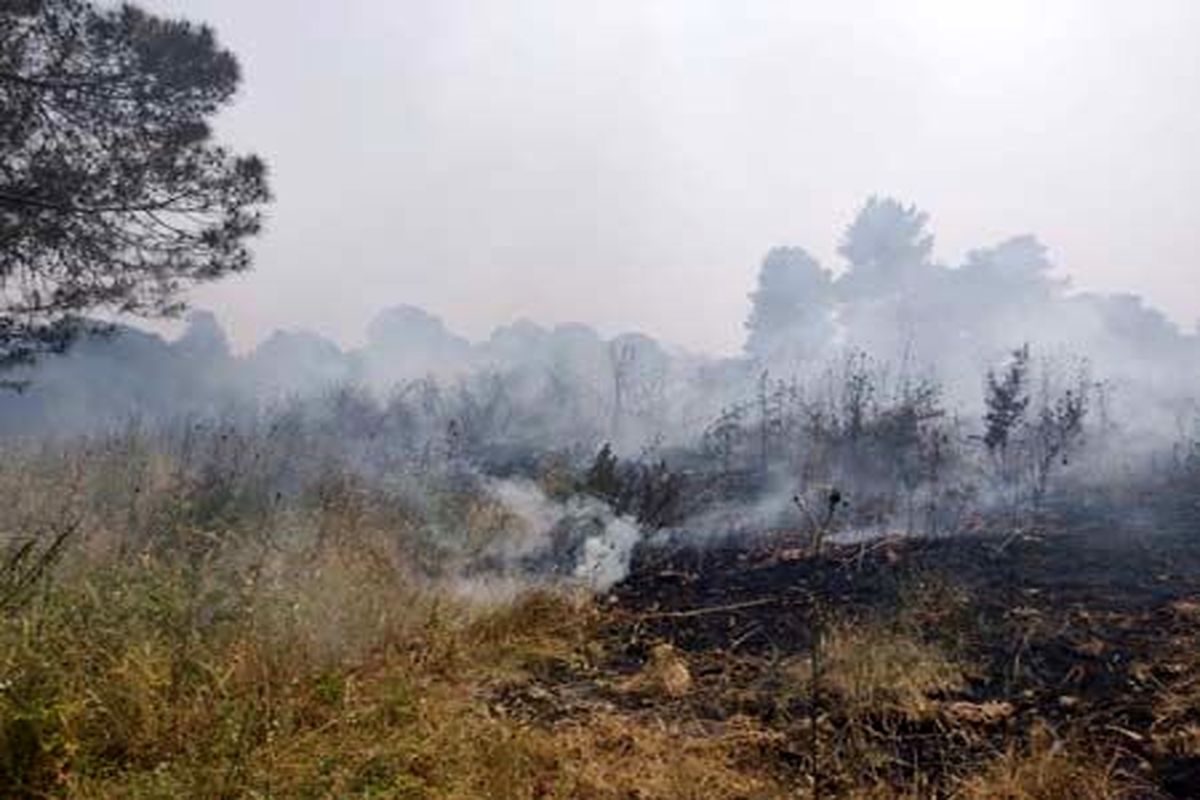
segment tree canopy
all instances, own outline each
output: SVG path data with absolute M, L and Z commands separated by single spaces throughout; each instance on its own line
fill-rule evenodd
M 781 346 L 786 346 L 791 355 L 803 355 L 803 351 L 815 351 L 825 344 L 832 331 L 833 277 L 807 251 L 798 247 L 775 247 L 768 253 L 760 268 L 756 290 L 750 296 L 752 308 L 745 325 L 749 335 L 745 348 L 750 355 L 765 359 L 778 356 Z
M 892 292 L 909 282 L 917 275 L 929 269 L 934 237 L 926 231 L 928 216 L 914 206 L 906 206 L 892 198 L 871 197 L 846 231 L 837 252 L 848 261 L 849 268 L 842 280 L 848 292 L 863 295 Z
M 262 228 L 262 207 L 269 199 L 265 163 L 255 155 L 238 155 L 213 142 L 209 120 L 233 98 L 241 76 L 235 56 L 220 47 L 212 29 L 185 21 L 161 19 L 130 5 L 103 8 L 85 0 L 0 0 L 0 367 L 31 361 L 42 353 L 61 350 L 94 319 L 119 315 L 164 316 L 182 311 L 181 290 L 249 268 L 251 259 L 246 241 Z

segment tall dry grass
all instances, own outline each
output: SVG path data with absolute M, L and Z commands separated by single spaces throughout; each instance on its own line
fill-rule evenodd
M 104 440 L 9 447 L 0 465 L 0 539 L 7 554 L 0 633 L 0 797 L 338 798 L 776 798 L 808 796 L 812 787 L 794 760 L 808 739 L 793 729 L 746 717 L 715 720 L 690 711 L 686 687 L 659 705 L 651 695 L 627 707 L 603 700 L 606 664 L 603 613 L 588 596 L 525 585 L 499 594 L 459 581 L 492 538 L 506 535 L 504 515 L 469 485 L 422 473 L 364 476 L 338 461 L 262 435 L 215 428 L 174 437 L 130 431 Z M 928 723 L 944 696 L 959 690 L 970 669 L 902 613 L 898 621 L 837 624 L 830 633 L 825 668 L 826 726 L 846 726 L 827 734 L 839 795 L 851 797 L 925 797 L 934 789 L 919 778 L 897 785 L 894 754 L 879 743 L 887 724 Z M 1049 798 L 1073 785 L 1082 797 L 1123 797 L 1125 783 L 1075 748 L 1039 739 L 995 753 L 951 782 L 957 797 Z M 506 691 L 543 692 L 564 674 L 568 685 L 593 680 L 591 703 L 543 718 L 514 713 L 500 702 Z M 910 604 L 922 621 L 955 605 L 940 595 Z M 803 666 L 778 690 L 807 696 Z
M 589 597 L 529 586 L 497 596 L 451 580 L 490 537 L 506 535 L 489 500 L 465 486 L 427 482 L 424 498 L 389 490 L 331 462 L 297 480 L 288 451 L 265 438 L 212 430 L 175 439 L 135 431 L 106 439 L 11 449 L 0 467 L 0 534 L 9 552 L 43 553 L 56 532 L 68 530 L 67 546 L 44 562 L 6 560 L 21 577 L 0 621 L 0 795 L 7 797 L 184 797 L 623 798 L 638 790 L 646 797 L 734 797 L 771 782 L 752 775 L 728 755 L 744 745 L 613 713 L 592 722 L 545 726 L 510 716 L 490 702 L 495 686 L 514 685 L 594 657 L 595 610 Z M 691 755 L 681 768 L 671 760 L 682 741 Z M 417 477 L 398 476 L 411 489 Z

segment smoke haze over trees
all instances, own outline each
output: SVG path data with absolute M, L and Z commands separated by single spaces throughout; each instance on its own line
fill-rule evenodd
M 1105 383 L 1113 413 L 1130 423 L 1170 431 L 1195 390 L 1198 342 L 1136 296 L 1078 293 L 1053 273 L 1049 250 L 1031 235 L 1020 236 L 971 251 L 962 265 L 946 266 L 933 260 L 933 229 L 924 212 L 889 198 L 870 198 L 841 236 L 836 274 L 796 245 L 769 250 L 750 298 L 744 357 L 723 359 L 685 352 L 638 333 L 605 339 L 585 325 L 571 324 L 548 329 L 525 319 L 498 329 L 485 341 L 472 343 L 420 308 L 398 305 L 368 321 L 365 346 L 347 351 L 314 333 L 281 330 L 246 355 L 235 356 L 211 314 L 195 314 L 182 338 L 173 342 L 129 328 L 113 339 L 84 342 L 78 351 L 17 374 L 33 384 L 25 395 L 0 397 L 0 422 L 8 432 L 83 430 L 143 415 L 155 418 L 329 393 L 353 385 L 383 401 L 422 394 L 424 405 L 468 403 L 475 427 L 488 426 L 487 436 L 595 445 L 609 439 L 623 452 L 636 452 L 651 441 L 686 441 L 699 435 L 724 409 L 752 395 L 762 375 L 812 386 L 846 357 L 858 353 L 893 372 L 927 376 L 943 386 L 951 403 L 975 413 L 982 408 L 985 374 L 1016 348 L 1031 344 L 1036 358 L 1087 364 L 1093 378 Z
M 578 471 L 595 457 L 583 480 L 567 480 L 560 501 L 580 490 L 618 514 L 596 529 L 614 532 L 618 563 L 629 556 L 631 523 L 656 531 L 687 520 L 694 531 L 763 527 L 787 507 L 791 485 L 837 484 L 855 494 L 854 528 L 864 531 L 902 523 L 908 530 L 949 531 L 971 504 L 1042 507 L 1054 481 L 1079 451 L 1117 430 L 1140 459 L 1163 450 L 1194 417 L 1196 339 L 1135 297 L 1076 293 L 1054 274 L 1047 248 L 1027 234 L 971 251 L 958 266 L 938 262 L 928 214 L 890 197 L 869 197 L 837 242 L 838 264 L 822 265 L 810 243 L 769 249 L 750 295 L 742 356 L 693 354 L 635 331 L 607 338 L 579 322 L 546 327 L 518 319 L 473 342 L 414 304 L 393 305 L 365 322 L 363 346 L 347 350 L 311 331 L 276 331 L 247 354 L 237 354 L 212 313 L 195 312 L 177 340 L 110 323 L 115 318 L 179 313 L 184 288 L 246 269 L 268 193 L 263 162 L 213 144 L 208 119 L 231 99 L 241 77 L 237 63 L 208 28 L 156 18 L 128 5 L 108 10 L 80 0 L 37 0 L 5 9 L 0 87 L 4 110 L 4 302 L 0 362 L 9 366 L 4 379 L 27 390 L 0 396 L 0 434 L 16 437 L 100 435 L 151 428 L 185 451 L 195 447 L 190 429 L 223 430 L 214 443 L 272 441 L 278 434 L 312 444 L 313 466 L 331 459 L 384 483 L 405 475 L 434 475 L 479 486 L 495 477 L 531 479 Z M 509 486 L 501 491 L 533 508 L 549 500 Z M 89 330 L 114 335 L 85 337 L 67 354 L 38 361 Z M 682 314 L 696 314 L 682 285 L 676 297 Z M 585 539 L 603 550 L 605 535 Z
M 1122 58 L 1099 59 L 1142 93 L 1164 86 L 1172 115 L 1148 116 L 1084 56 L 1130 13 L 1088 0 L 833 2 L 368 0 L 310 4 L 267 0 L 0 0 L 0 788 L 0 796 L 606 798 L 991 797 L 1191 797 L 1200 780 L 1200 332 L 1178 326 L 1179 252 L 1200 258 L 1200 238 L 1185 223 L 1192 150 L 1177 77 L 1200 77 L 1200 59 L 1135 59 L 1136 42 L 1191 45 L 1175 28 L 1120 36 Z M 1090 104 L 1104 85 L 1136 150 L 1097 170 L 1054 146 L 1094 147 L 1107 121 L 1044 91 L 1071 71 Z M 248 101 L 229 113 L 242 68 L 209 27 L 167 17 L 174 8 L 216 18 L 254 74 Z M 1107 283 L 1095 246 L 1145 254 L 1155 275 Z M 1146 165 L 1172 167 L 1141 190 L 1095 194 L 1107 217 L 1080 200 L 1110 170 L 1140 178 Z M 271 200 L 260 140 L 282 182 L 269 236 L 251 250 Z M 1177 0 L 1131 16 L 1200 21 Z M 1147 296 L 1080 291 L 1074 279 L 1136 287 Z M 1038 203 L 1071 210 L 1050 224 L 1030 210 Z

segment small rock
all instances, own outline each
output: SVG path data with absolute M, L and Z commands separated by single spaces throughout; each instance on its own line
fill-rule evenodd
M 668 644 L 660 644 L 653 649 L 648 667 L 651 679 L 656 687 L 669 696 L 677 698 L 687 695 L 692 687 L 692 677 L 685 661 L 675 648 Z

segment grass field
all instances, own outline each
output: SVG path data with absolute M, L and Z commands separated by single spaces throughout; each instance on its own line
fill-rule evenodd
M 448 524 L 474 547 L 498 530 L 491 514 L 460 496 L 461 510 L 405 508 L 347 480 L 329 479 L 290 498 L 263 497 L 246 471 L 233 483 L 182 470 L 163 453 L 123 446 L 29 452 L 0 470 L 6 501 L 0 520 L 9 544 L 0 628 L 0 794 L 7 797 L 753 798 L 830 797 L 1094 798 L 1186 797 L 1200 777 L 1200 550 L 1190 535 L 1121 538 L 1070 530 L 929 540 L 903 539 L 832 548 L 819 559 L 785 537 L 745 544 L 642 552 L 625 582 L 599 597 L 565 585 L 496 582 L 443 567 L 456 556 L 429 543 Z

